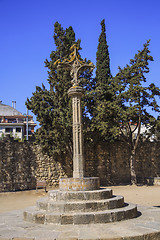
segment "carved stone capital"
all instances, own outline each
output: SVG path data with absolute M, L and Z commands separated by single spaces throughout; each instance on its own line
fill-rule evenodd
M 71 87 L 68 91 L 69 98 L 70 97 L 80 97 L 80 98 L 84 95 L 84 91 L 82 87 L 78 86 L 75 86 Z

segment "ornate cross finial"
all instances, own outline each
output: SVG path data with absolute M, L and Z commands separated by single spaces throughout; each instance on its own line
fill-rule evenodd
M 85 71 L 85 70 L 90 69 L 92 72 L 95 67 L 91 61 L 89 64 L 86 61 L 82 60 L 78 52 L 79 49 L 75 43 L 70 49 L 73 52 L 69 55 L 69 59 L 65 59 L 64 61 L 60 62 L 60 60 L 58 60 L 54 63 L 55 65 L 58 64 L 58 68 L 61 67 L 63 67 L 69 70 L 70 70 L 70 74 L 72 78 L 72 80 L 71 81 L 73 86 L 78 86 L 80 82 L 79 76 Z

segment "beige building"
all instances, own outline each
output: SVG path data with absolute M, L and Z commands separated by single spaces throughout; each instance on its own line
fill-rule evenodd
M 27 137 L 27 128 L 28 130 L 28 136 L 30 136 L 34 133 L 34 129 L 37 124 L 33 122 L 33 116 L 29 115 L 28 116 L 24 115 L 20 112 L 16 110 L 16 101 L 12 102 L 12 107 L 8 105 L 2 104 L 2 102 L 0 102 L 0 138 L 4 136 L 9 135 L 13 137 L 19 139 L 23 139 L 26 135 Z

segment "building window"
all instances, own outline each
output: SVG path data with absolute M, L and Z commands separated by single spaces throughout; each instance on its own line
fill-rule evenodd
M 16 128 L 16 132 L 19 133 L 21 132 L 21 128 Z
M 3 127 L 0 127 L 0 132 L 3 132 Z
M 8 123 L 16 123 L 17 122 L 16 119 L 8 119 Z
M 5 128 L 5 133 L 12 133 L 13 132 L 13 128 Z

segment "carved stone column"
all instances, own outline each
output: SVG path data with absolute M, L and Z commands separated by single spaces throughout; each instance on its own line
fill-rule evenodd
M 79 48 L 75 43 L 70 49 L 72 52 L 69 57 L 69 59 L 64 59 L 63 61 L 57 60 L 54 64 L 59 68 L 63 68 L 70 71 L 72 87 L 68 91 L 68 95 L 72 98 L 73 116 L 73 178 L 64 178 L 60 179 L 59 184 L 59 189 L 62 191 L 89 191 L 94 189 L 99 189 L 100 183 L 98 177 L 84 177 L 85 173 L 84 164 L 83 141 L 83 135 L 82 116 L 81 103 L 81 99 L 83 95 L 83 88 L 79 85 L 83 74 L 86 70 L 91 71 L 94 69 L 94 65 L 90 62 L 88 63 L 81 58 L 78 52 Z
M 83 178 L 84 176 L 84 162 L 83 143 L 83 132 L 82 117 L 81 102 L 81 98 L 83 95 L 83 88 L 79 86 L 72 86 L 68 91 L 68 95 L 73 98 L 72 99 L 73 117 L 73 178 Z

